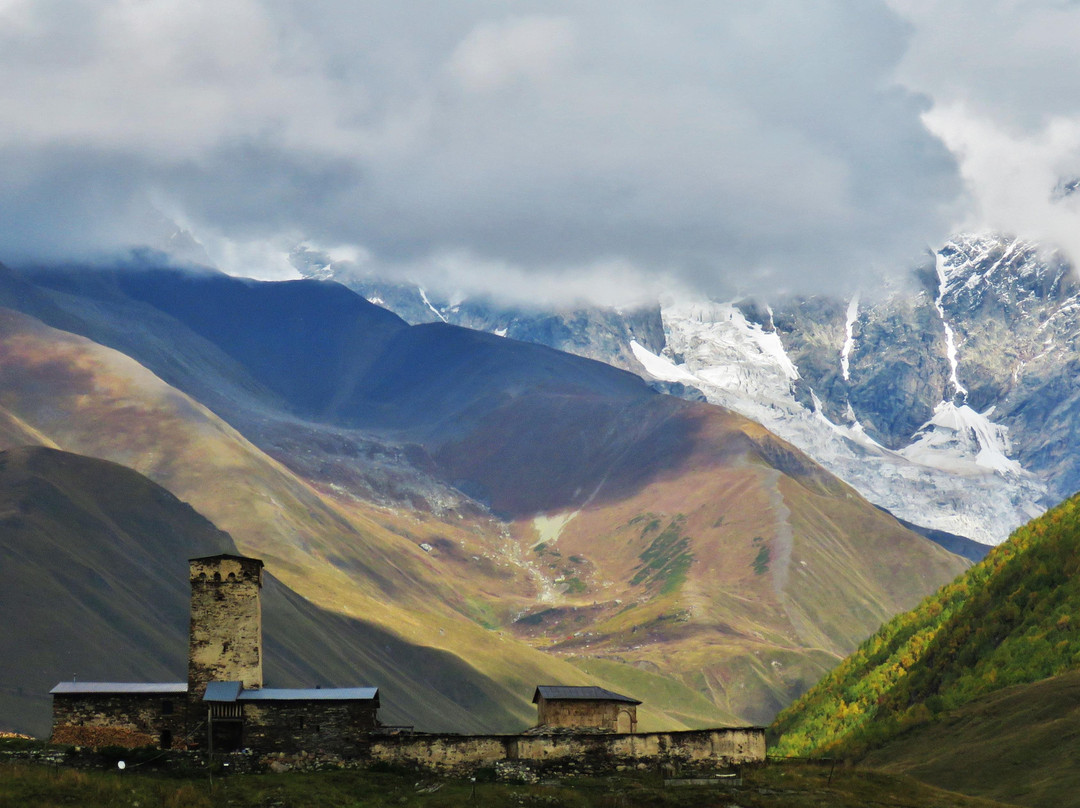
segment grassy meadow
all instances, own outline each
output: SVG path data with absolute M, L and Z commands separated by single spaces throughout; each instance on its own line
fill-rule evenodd
M 382 772 L 350 770 L 309 773 L 258 774 L 192 778 L 131 771 L 91 771 L 16 762 L 0 763 L 0 808 L 79 806 L 85 808 L 211 808 L 224 805 L 239 808 L 370 808 L 380 806 L 438 808 L 472 805 L 494 808 L 525 806 L 566 806 L 570 808 L 656 806 L 695 808 L 702 806 L 741 806 L 745 808 L 806 808 L 823 805 L 842 808 L 919 806 L 923 808 L 989 808 L 1006 805 L 935 789 L 905 776 L 860 769 L 802 764 L 775 764 L 745 771 L 742 786 L 666 786 L 658 774 L 646 772 L 598 778 L 551 781 L 530 785 L 492 782 L 491 771 L 481 770 L 476 782 L 463 779 L 439 779 L 406 771 Z

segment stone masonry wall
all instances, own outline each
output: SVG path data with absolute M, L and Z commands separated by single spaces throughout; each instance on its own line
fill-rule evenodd
M 256 560 L 225 557 L 192 560 L 190 566 L 191 604 L 188 681 L 193 702 L 199 702 L 209 681 L 241 681 L 246 689 L 262 688 L 262 626 L 260 596 L 262 563 Z
M 716 766 L 764 762 L 766 754 L 764 728 L 738 728 L 659 733 L 620 734 L 455 736 L 447 735 L 415 736 L 376 736 L 372 738 L 369 754 L 372 760 L 398 765 L 417 766 L 436 772 L 460 774 L 503 761 L 520 761 L 536 764 L 565 763 L 572 762 L 593 771 L 613 770 L 621 765 L 632 766 L 642 763 L 687 766 Z
M 575 700 L 548 700 L 541 697 L 538 701 L 538 725 L 556 727 L 591 727 L 615 731 L 630 731 L 630 717 L 623 717 L 623 727 L 619 726 L 620 713 L 625 710 L 630 713 L 636 724 L 636 706 L 622 702 Z
M 376 727 L 376 708 L 369 703 L 342 701 L 310 701 L 276 702 L 244 702 L 244 746 L 262 752 L 326 752 L 347 756 L 359 755 L 367 747 L 369 735 Z
M 183 694 L 127 694 L 67 695 L 55 694 L 54 699 L 54 711 L 52 743 L 99 747 L 106 746 L 136 747 L 161 744 L 163 732 L 171 734 L 171 747 L 181 747 L 185 737 L 185 698 Z

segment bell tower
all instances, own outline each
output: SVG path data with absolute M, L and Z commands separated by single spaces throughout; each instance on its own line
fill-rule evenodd
M 189 640 L 188 695 L 189 700 L 201 700 L 208 683 L 212 681 L 239 681 L 246 690 L 262 688 L 262 629 L 260 596 L 263 562 L 259 559 L 223 554 L 207 557 L 190 559 L 191 606 Z

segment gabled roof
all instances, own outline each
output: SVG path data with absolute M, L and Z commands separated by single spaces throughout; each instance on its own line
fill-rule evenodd
M 576 700 L 613 701 L 634 704 L 641 704 L 641 701 L 597 686 L 538 686 L 531 701 L 536 704 L 541 696 L 546 700 Z
M 203 700 L 214 702 L 275 701 L 374 701 L 378 707 L 378 687 L 341 688 L 281 689 L 277 688 L 243 689 L 241 682 L 212 682 L 207 685 Z
M 185 682 L 155 683 L 90 682 L 69 682 L 65 681 L 57 684 L 49 693 L 66 695 L 71 694 L 183 694 L 187 692 L 189 685 Z

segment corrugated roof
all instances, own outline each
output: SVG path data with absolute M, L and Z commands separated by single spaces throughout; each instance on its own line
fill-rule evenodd
M 57 684 L 49 693 L 54 694 L 182 694 L 187 692 L 188 686 L 186 682 L 152 683 L 91 682 L 68 682 L 64 681 Z
M 242 683 L 238 681 L 215 681 L 207 684 L 203 699 L 204 701 L 213 702 L 235 702 L 242 691 Z
M 311 700 L 358 700 L 369 701 L 378 699 L 378 687 L 358 687 L 356 688 L 326 688 L 292 689 L 265 688 L 258 690 L 244 690 L 239 697 L 239 701 Z
M 615 701 L 641 705 L 642 701 L 596 686 L 537 686 L 532 702 L 536 704 L 541 696 L 546 700 L 580 700 Z

